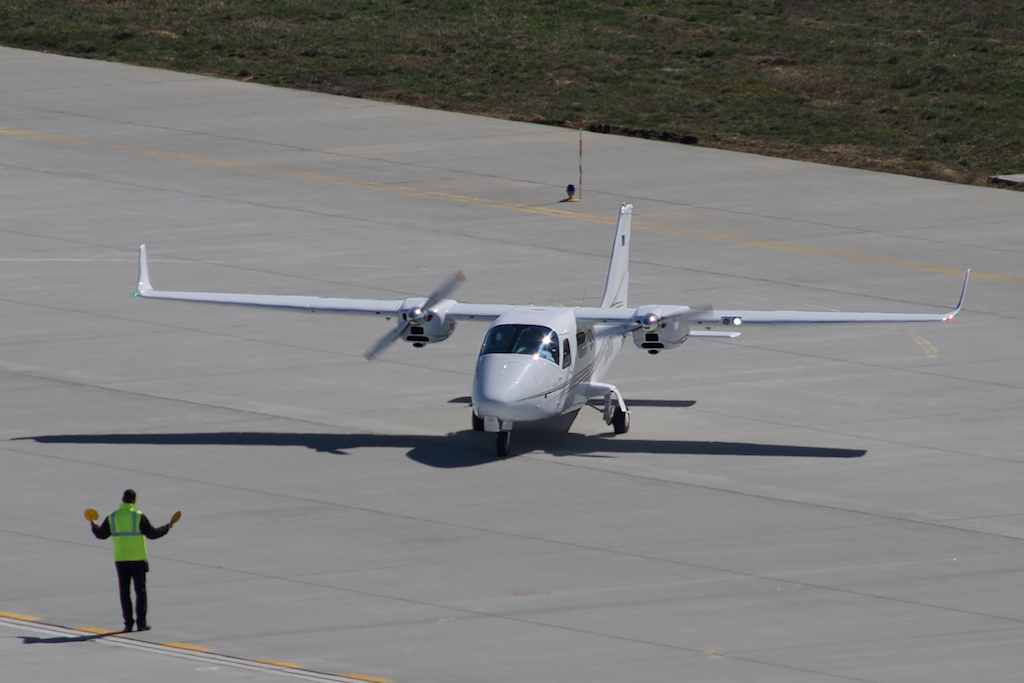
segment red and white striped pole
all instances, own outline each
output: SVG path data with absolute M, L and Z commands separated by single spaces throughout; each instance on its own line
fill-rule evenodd
M 579 120 L 579 134 L 580 138 L 579 141 L 579 179 L 578 194 L 581 201 L 582 198 L 582 164 L 583 122 L 583 117 L 581 113 Z

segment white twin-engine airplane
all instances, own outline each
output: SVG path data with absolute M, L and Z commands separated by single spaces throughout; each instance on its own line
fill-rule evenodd
M 958 306 L 946 314 L 925 314 L 728 310 L 670 305 L 649 305 L 627 308 L 628 268 L 632 205 L 621 206 L 604 293 L 599 307 L 526 306 L 460 303 L 446 297 L 464 277 L 459 271 L 429 297 L 385 300 L 159 291 L 151 286 L 145 244 L 140 248 L 139 279 L 136 297 L 325 312 L 374 315 L 397 319 L 399 323 L 364 354 L 372 361 L 398 338 L 419 347 L 448 339 L 459 320 L 493 320 L 484 339 L 477 362 L 472 391 L 473 430 L 497 433 L 497 452 L 500 457 L 508 456 L 512 425 L 576 413 L 592 399 L 604 399 L 603 417 L 618 435 L 629 431 L 630 413 L 617 387 L 600 381 L 628 335 L 635 345 L 651 354 L 681 346 L 689 337 L 739 337 L 738 325 L 754 323 L 819 323 L 928 322 L 952 320 L 962 306 L 970 271 L 966 275 Z

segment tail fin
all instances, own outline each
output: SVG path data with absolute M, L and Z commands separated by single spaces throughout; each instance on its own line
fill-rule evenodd
M 601 308 L 618 308 L 627 306 L 629 276 L 628 272 L 629 252 L 629 247 L 631 228 L 632 204 L 623 204 L 619 212 L 619 216 L 605 288 L 601 304 Z

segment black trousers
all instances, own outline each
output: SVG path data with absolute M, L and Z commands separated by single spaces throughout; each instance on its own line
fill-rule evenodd
M 147 604 L 146 577 L 148 570 L 148 564 L 147 560 L 136 561 L 115 562 L 118 576 L 122 613 L 126 629 L 131 629 L 134 624 L 133 615 L 133 608 L 129 585 L 134 582 L 136 598 L 135 613 L 140 627 L 146 625 Z

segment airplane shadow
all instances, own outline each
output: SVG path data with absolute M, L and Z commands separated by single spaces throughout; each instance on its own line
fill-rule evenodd
M 494 453 L 494 435 L 467 430 L 442 436 L 412 435 L 234 432 L 192 433 L 87 434 L 45 435 L 17 438 L 44 444 L 97 444 L 117 446 L 147 445 L 170 446 L 256 446 L 301 447 L 324 453 L 347 456 L 351 450 L 366 448 L 394 448 L 407 450 L 406 456 L 416 462 L 435 468 L 458 468 L 478 466 L 503 460 Z M 558 457 L 580 457 L 613 458 L 625 454 L 814 458 L 857 458 L 867 454 L 865 450 L 732 442 L 680 441 L 663 441 L 636 439 L 611 434 L 591 435 L 530 430 L 513 433 L 512 456 L 539 451 Z
M 628 408 L 641 407 L 657 407 L 680 408 L 691 407 L 696 404 L 695 400 L 650 399 L 631 399 L 626 401 Z M 604 399 L 591 399 L 587 404 L 591 406 L 600 409 L 604 406 Z
M 630 399 L 626 401 L 628 407 L 661 407 L 678 408 L 691 407 L 696 404 L 695 400 L 652 399 L 651 399 Z M 448 403 L 453 404 L 471 404 L 473 399 L 469 396 L 461 396 L 449 400 Z M 604 406 L 604 399 L 591 399 L 587 404 L 598 409 Z

